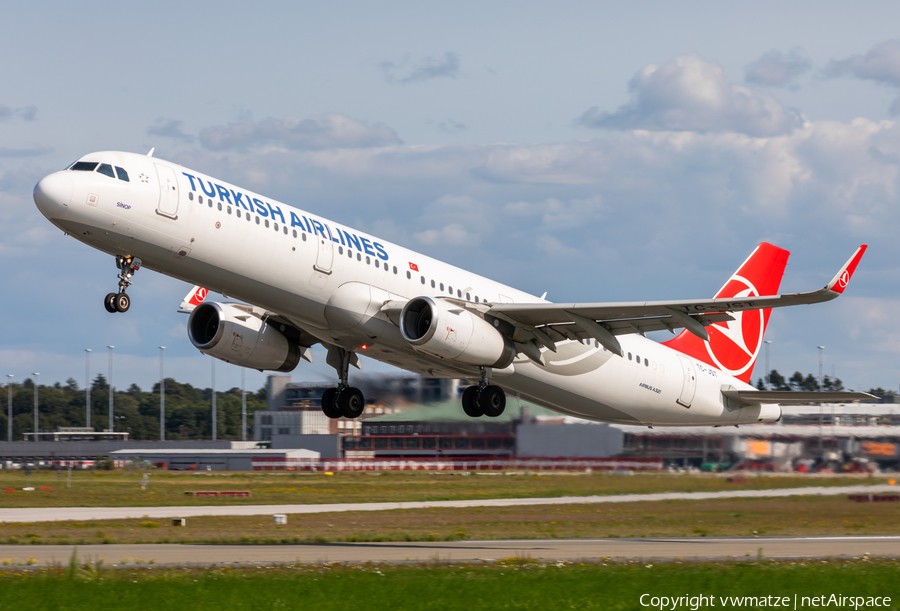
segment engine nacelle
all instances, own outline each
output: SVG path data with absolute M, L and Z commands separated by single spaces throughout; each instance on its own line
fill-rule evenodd
M 511 364 L 516 354 L 514 343 L 488 322 L 462 307 L 454 306 L 441 299 L 435 300 L 428 297 L 418 297 L 409 301 L 403 308 L 400 315 L 400 327 L 402 335 L 415 349 L 428 354 L 470 365 L 490 367 L 501 369 Z
M 229 363 L 254 369 L 287 372 L 295 368 L 301 357 L 300 347 L 288 340 L 277 328 L 245 310 L 228 303 L 205 302 L 192 310 L 188 323 L 188 336 L 193 345 L 204 353 Z

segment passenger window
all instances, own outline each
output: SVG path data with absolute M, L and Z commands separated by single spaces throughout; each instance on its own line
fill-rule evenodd
M 248 213 L 246 213 L 246 220 L 249 222 L 251 219 L 251 215 Z
M 457 297 L 460 298 L 462 297 L 461 290 L 458 289 L 457 292 Z
M 188 195 L 188 199 L 191 201 L 193 201 L 194 197 L 193 192 L 189 192 Z
M 639 363 L 640 365 L 641 359 L 638 354 L 637 356 L 636 354 L 635 359 L 638 365 Z
M 370 263 L 370 257 L 367 256 L 366 259 L 366 264 L 369 265 Z
M 207 201 L 208 203 L 208 205 L 211 209 L 213 206 L 213 201 L 212 199 L 208 199 Z
M 229 214 L 229 216 L 232 212 L 231 206 L 228 206 L 227 209 L 227 214 Z
M 361 261 L 362 260 L 361 255 L 361 253 L 357 253 L 357 257 L 356 255 L 357 261 Z
M 471 301 L 471 298 L 470 293 L 466 293 L 466 299 L 467 301 Z
M 393 266 L 393 272 L 395 275 L 398 274 L 398 270 L 396 266 Z
M 199 204 L 203 204 L 203 197 L 202 195 L 198 195 L 198 202 Z
M 444 286 L 443 283 L 440 283 L 439 287 L 440 289 L 440 291 L 443 291 L 444 290 Z
M 448 292 L 451 296 L 453 294 L 453 290 L 451 286 L 448 285 Z
M 274 227 L 274 229 L 277 233 L 279 231 L 279 227 L 277 223 L 273 223 Z
M 631 361 L 632 359 L 632 353 L 628 352 L 628 360 Z
M 255 219 L 256 220 L 256 224 L 260 224 L 260 217 L 256 216 Z
M 434 288 L 435 288 L 436 284 L 434 280 L 431 280 L 431 287 Z
M 479 303 L 479 298 L 476 294 L 475 299 L 475 303 Z
M 302 240 L 305 241 L 307 240 L 307 236 L 306 233 L 303 233 L 302 236 Z
M 338 253 L 339 255 L 343 255 L 343 247 L 339 246 L 338 249 Z
M 423 277 L 425 276 L 421 276 L 421 284 L 423 284 L 423 286 L 426 282 L 425 278 Z
M 283 226 L 283 234 L 286 235 L 287 235 L 288 231 L 287 227 L 285 226 Z
M 292 234 L 293 238 L 297 238 L 297 232 L 295 228 L 293 231 L 292 229 Z
M 264 222 L 265 227 L 268 228 L 270 225 L 269 221 L 267 218 Z
M 218 202 L 217 205 L 217 209 L 222 212 L 223 206 L 221 202 Z
M 374 264 L 376 268 L 380 268 L 380 263 L 378 259 L 375 259 Z
M 116 166 L 115 169 L 117 173 L 119 179 L 126 182 L 129 182 L 129 178 L 127 173 L 123 168 Z
M 115 176 L 111 165 L 107 164 L 100 164 L 97 170 L 97 172 L 110 177 L 115 178 Z
M 348 247 L 347 255 L 348 253 L 348 257 L 352 259 L 353 257 L 353 253 Z
M 91 172 L 95 170 L 98 164 L 97 162 L 76 162 L 70 169 L 74 171 L 86 171 Z
M 646 357 L 644 360 L 644 363 L 645 367 L 649 367 L 649 361 Z
M 406 274 L 407 279 L 411 279 L 411 272 L 409 271 L 407 271 Z

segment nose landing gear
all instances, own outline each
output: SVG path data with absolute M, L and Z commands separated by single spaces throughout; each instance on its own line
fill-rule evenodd
M 126 288 L 133 283 L 131 278 L 139 269 L 142 262 L 140 258 L 136 258 L 128 257 L 116 257 L 116 264 L 120 272 L 118 276 L 119 280 L 119 293 L 108 293 L 104 299 L 104 306 L 107 311 L 111 313 L 118 312 L 126 312 L 130 307 L 130 299 L 125 292 Z

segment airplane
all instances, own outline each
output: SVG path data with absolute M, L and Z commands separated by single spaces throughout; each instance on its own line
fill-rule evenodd
M 406 370 L 429 376 L 478 380 L 461 393 L 462 410 L 470 417 L 497 417 L 504 412 L 508 394 L 565 414 L 596 421 L 645 426 L 720 426 L 779 421 L 783 404 L 868 399 L 867 393 L 757 391 L 749 382 L 772 308 L 824 302 L 842 295 L 867 246 L 860 246 L 825 287 L 807 293 L 777 294 L 790 252 L 762 242 L 711 299 L 606 303 L 554 303 L 191 169 L 154 157 L 152 149 L 147 155 L 112 151 L 92 153 L 38 181 L 32 195 L 40 212 L 67 235 L 115 257 L 120 289 L 103 298 L 107 312 L 122 313 L 130 308 L 129 288 L 137 271 L 144 268 L 196 285 L 180 309 L 189 313 L 187 337 L 200 352 L 242 367 L 283 372 L 292 371 L 317 342 L 327 349 L 326 363 L 336 370 L 336 385 L 322 396 L 322 410 L 329 418 L 358 418 L 365 409 L 365 397 L 349 383 L 349 366 L 358 366 L 361 354 Z M 673 338 L 660 344 L 645 337 L 647 331 L 681 331 Z M 228 301 L 207 300 L 210 292 L 223 294 Z

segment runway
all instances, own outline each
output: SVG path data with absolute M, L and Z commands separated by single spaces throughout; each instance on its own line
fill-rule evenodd
M 386 543 L 361 543 L 290 545 L 193 545 L 171 544 L 147 545 L 95 545 L 77 546 L 79 562 L 95 562 L 101 559 L 108 565 L 171 565 L 319 563 L 330 562 L 350 563 L 373 562 L 397 563 L 408 562 L 432 562 L 491 561 L 517 557 L 542 561 L 616 559 L 664 560 L 683 559 L 774 558 L 798 558 L 880 556 L 900 556 L 900 536 L 823 536 L 817 537 L 598 539 L 482 541 Z M 39 565 L 68 564 L 74 546 L 19 546 L 1 545 L 0 559 L 22 564 L 30 557 Z
M 594 496 L 491 499 L 409 502 L 258 505 L 174 506 L 140 507 L 61 507 L 39 508 L 0 508 L 0 523 L 7 522 L 25 523 L 70 520 L 80 521 L 110 519 L 167 518 L 184 518 L 200 516 L 233 516 L 325 513 L 355 511 L 382 511 L 402 509 L 522 506 L 531 505 L 593 504 L 614 503 L 649 502 L 672 500 L 701 500 L 735 498 L 770 498 L 805 495 L 875 494 L 897 492 L 899 487 L 887 485 L 815 487 L 684 493 L 665 493 Z

